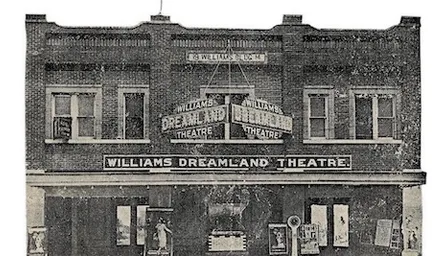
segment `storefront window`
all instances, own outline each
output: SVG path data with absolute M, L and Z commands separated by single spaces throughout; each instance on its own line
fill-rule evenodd
M 131 207 L 129 206 L 117 206 L 117 217 L 116 226 L 117 224 L 116 232 L 117 230 L 116 239 L 116 244 L 119 245 L 130 245 L 130 241 L 131 233 L 130 235 L 131 225 Z
M 116 222 L 116 228 L 117 232 L 116 237 L 116 245 L 145 245 L 145 229 L 147 224 L 146 221 L 146 212 L 149 205 L 139 205 L 135 206 L 127 205 L 116 206 L 117 217 Z

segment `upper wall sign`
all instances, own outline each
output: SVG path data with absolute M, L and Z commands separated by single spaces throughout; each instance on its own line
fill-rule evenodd
M 267 53 L 253 52 L 234 52 L 230 53 L 228 52 L 224 53 L 220 52 L 187 52 L 186 57 L 187 62 L 193 63 L 212 64 L 234 62 L 234 63 L 253 64 L 267 64 Z

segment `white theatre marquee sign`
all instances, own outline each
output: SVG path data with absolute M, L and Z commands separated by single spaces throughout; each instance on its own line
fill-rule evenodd
M 225 131 L 223 124 L 234 124 L 239 127 L 233 127 L 232 133 L 239 138 L 244 137 L 247 139 L 280 139 L 284 133 L 291 134 L 293 121 L 291 117 L 284 115 L 283 110 L 278 106 L 262 100 L 253 98 L 247 98 L 240 104 L 225 104 L 219 105 L 217 101 L 205 98 L 191 101 L 177 106 L 173 114 L 163 117 L 161 127 L 163 133 L 172 134 L 175 139 L 223 139 Z
M 125 170 L 134 171 L 147 171 L 156 170 L 162 168 L 166 169 L 186 171 L 190 170 L 202 170 L 206 171 L 219 170 L 263 170 L 280 171 L 290 169 L 297 169 L 313 171 L 318 170 L 351 170 L 352 166 L 351 155 L 103 155 L 103 170 L 110 171 L 121 171 Z

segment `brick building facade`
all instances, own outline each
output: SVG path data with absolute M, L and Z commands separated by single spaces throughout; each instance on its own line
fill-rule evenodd
M 152 16 L 150 21 L 131 28 L 111 27 L 62 27 L 46 20 L 45 15 L 26 15 L 26 117 L 28 228 L 45 227 L 48 242 L 45 248 L 49 255 L 139 255 L 172 252 L 176 255 L 250 255 L 291 254 L 291 244 L 282 247 L 273 240 L 270 224 L 285 224 L 290 216 L 297 215 L 304 225 L 315 224 L 320 229 L 317 249 L 320 255 L 419 255 L 421 251 L 421 185 L 425 183 L 425 175 L 420 169 L 420 18 L 403 16 L 399 24 L 385 30 L 345 30 L 317 29 L 302 23 L 300 15 L 284 15 L 283 23 L 266 30 L 185 28 L 162 15 Z M 170 231 L 167 248 L 158 251 L 157 243 L 162 238 L 153 221 L 161 216 Z M 316 253 L 316 248 L 299 233 L 299 253 Z M 218 239 L 233 239 L 233 245 L 221 246 Z M 285 228 L 285 241 L 291 241 L 289 228 Z M 160 237 L 151 240 L 152 232 Z

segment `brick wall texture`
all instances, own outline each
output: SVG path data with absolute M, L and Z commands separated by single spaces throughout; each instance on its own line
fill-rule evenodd
M 26 90 L 26 160 L 28 169 L 36 169 L 70 171 L 96 171 L 102 169 L 102 158 L 104 154 L 148 154 L 165 153 L 188 154 L 321 154 L 352 154 L 353 169 L 359 171 L 397 171 L 420 168 L 420 55 L 419 22 L 402 24 L 383 30 L 318 30 L 308 25 L 279 25 L 267 30 L 256 30 L 188 29 L 174 23 L 144 23 L 134 28 L 64 28 L 53 23 L 38 21 L 27 21 Z M 250 83 L 255 86 L 255 96 L 281 106 L 286 114 L 293 117 L 293 134 L 286 136 L 284 145 L 177 145 L 169 143 L 170 136 L 161 133 L 161 116 L 171 114 L 176 105 L 199 97 L 199 86 L 207 84 L 216 65 L 187 63 L 185 56 L 188 51 L 223 52 L 227 40 L 231 40 L 234 51 L 265 52 L 269 61 L 265 64 L 243 64 L 242 67 Z M 148 85 L 150 98 L 149 110 L 151 144 L 45 144 L 45 135 L 45 86 L 50 85 L 79 85 L 83 84 L 102 85 L 102 139 L 116 139 L 118 135 L 118 85 Z M 334 144 L 312 145 L 303 143 L 303 90 L 305 86 L 333 86 L 335 93 L 335 139 L 349 139 L 349 89 L 359 86 L 376 88 L 381 87 L 397 88 L 401 93 L 400 130 L 398 131 L 402 144 Z M 227 84 L 228 66 L 220 65 L 211 84 Z M 237 65 L 232 65 L 231 76 L 234 84 L 246 84 Z

